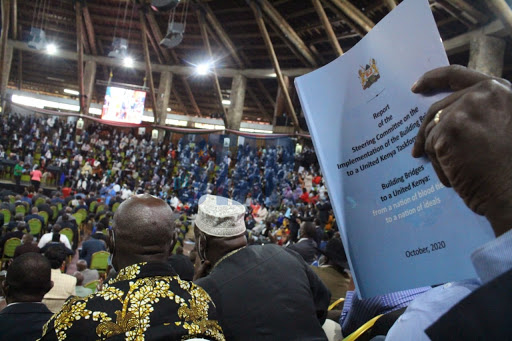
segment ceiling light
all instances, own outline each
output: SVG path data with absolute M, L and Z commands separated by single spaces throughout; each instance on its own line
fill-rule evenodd
M 123 65 L 126 67 L 133 67 L 134 61 L 131 57 L 125 57 L 123 61 Z
M 51 43 L 51 44 L 46 45 L 47 53 L 52 55 L 56 53 L 57 51 L 57 46 L 55 44 Z
M 169 107 L 167 108 L 167 112 L 171 112 L 172 109 Z
M 199 75 L 205 75 L 209 73 L 210 71 L 210 63 L 203 63 L 196 66 L 196 73 Z
M 64 93 L 65 93 L 77 96 L 80 94 L 79 91 L 74 90 L 70 89 L 64 89 Z
M 223 105 L 229 105 L 227 106 L 231 105 L 231 100 L 227 99 L 223 99 L 222 102 Z

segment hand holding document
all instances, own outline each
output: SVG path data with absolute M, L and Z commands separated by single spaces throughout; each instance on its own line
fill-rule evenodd
M 296 79 L 296 85 L 322 171 L 325 177 L 359 294 L 364 298 L 409 288 L 475 277 L 469 255 L 477 247 L 494 237 L 488 222 L 471 212 L 453 190 L 445 187 L 426 158 L 414 159 L 411 155 L 417 132 L 431 105 L 447 95 L 423 96 L 411 93 L 411 86 L 426 71 L 449 64 L 427 0 L 406 0 L 375 26 L 373 30 L 347 53 L 322 68 Z

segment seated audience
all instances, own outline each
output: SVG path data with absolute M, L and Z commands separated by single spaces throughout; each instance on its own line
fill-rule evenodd
M 221 324 L 228 340 L 326 340 L 322 325 L 326 318 L 328 305 L 330 300 L 330 293 L 317 276 L 297 253 L 273 244 L 247 246 L 246 229 L 244 221 L 245 207 L 230 199 L 209 195 L 200 198 L 194 230 L 198 247 L 198 255 L 203 263 L 196 274 L 196 283 L 205 289 L 212 298 L 219 310 Z
M 51 267 L 49 262 L 45 257 L 38 253 L 27 253 L 15 258 L 10 266 L 5 280 L 2 284 L 2 288 L 8 305 L 0 312 L 0 339 L 5 340 L 36 340 L 41 336 L 43 325 L 52 317 L 52 312 L 41 302 L 45 294 L 52 288 L 53 284 L 51 280 Z
M 39 213 L 39 209 L 36 207 L 32 207 L 31 212 L 31 214 L 29 214 L 24 217 L 24 221 L 28 223 L 29 220 L 32 219 L 38 219 L 41 223 L 42 230 L 44 229 L 45 225 L 44 218 L 37 213 Z
M 80 259 L 81 259 L 85 260 L 87 264 L 91 264 L 92 255 L 96 252 L 101 251 L 106 251 L 106 245 L 104 241 L 93 237 L 92 237 L 82 243 L 82 248 L 79 255 Z
M 53 288 L 44 296 L 43 301 L 52 313 L 55 313 L 59 311 L 68 297 L 75 295 L 76 278 L 61 272 L 65 270 L 65 263 L 66 255 L 60 247 L 51 246 L 43 255 L 50 261 L 51 267 L 51 278 L 54 284 Z
M 41 340 L 74 339 L 93 339 L 116 338 L 173 340 L 177 339 L 202 338 L 224 340 L 222 330 L 216 319 L 215 307 L 204 290 L 192 283 L 181 280 L 166 262 L 174 244 L 174 224 L 172 209 L 162 200 L 149 195 L 140 195 L 129 198 L 120 205 L 115 215 L 109 243 L 112 247 L 112 265 L 118 272 L 117 277 L 109 281 L 108 286 L 103 291 L 84 298 L 75 298 L 68 300 L 60 312 L 53 316 L 47 325 Z
M 51 243 L 62 243 L 67 249 L 71 250 L 71 247 L 69 239 L 65 235 L 61 234 L 60 235 L 61 227 L 59 224 L 54 224 L 52 230 L 52 232 L 47 233 L 42 236 L 38 244 L 39 249 L 43 249 L 46 244 Z
M 89 294 L 93 294 L 93 290 L 90 289 L 83 286 L 84 282 L 84 277 L 82 273 L 78 271 L 76 272 L 72 275 L 76 278 L 76 285 L 75 289 L 77 298 L 78 297 L 85 297 L 91 295 Z
M 300 254 L 307 264 L 312 264 L 316 260 L 318 252 L 318 246 L 315 240 L 317 234 L 315 226 L 312 222 L 303 222 L 301 227 L 299 231 L 300 238 L 298 242 L 287 247 Z
M 84 278 L 83 283 L 86 284 L 96 280 L 99 280 L 99 275 L 98 270 L 94 269 L 89 269 L 88 266 L 87 262 L 84 260 L 78 260 L 76 264 L 77 268 L 78 271 L 82 274 Z
M 25 233 L 27 234 L 24 234 L 21 240 L 22 244 L 15 248 L 14 257 L 15 258 L 25 253 L 32 252 L 34 252 L 39 253 L 40 251 L 39 247 L 34 243 L 34 238 L 31 234 Z
M 12 238 L 17 238 L 21 240 L 24 236 L 24 232 L 27 228 L 27 224 L 23 222 L 17 222 L 17 227 L 15 231 L 6 233 L 0 240 L 0 254 L 2 254 L 4 246 L 6 241 Z

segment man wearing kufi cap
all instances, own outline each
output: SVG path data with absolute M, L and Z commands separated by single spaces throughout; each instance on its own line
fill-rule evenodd
M 322 328 L 326 316 L 331 294 L 318 277 L 296 252 L 272 244 L 248 246 L 245 234 L 246 229 L 244 221 L 245 207 L 234 200 L 211 195 L 206 195 L 200 198 L 194 229 L 198 254 L 202 263 L 196 273 L 196 283 L 207 291 L 216 305 L 220 323 L 228 340 L 327 340 Z

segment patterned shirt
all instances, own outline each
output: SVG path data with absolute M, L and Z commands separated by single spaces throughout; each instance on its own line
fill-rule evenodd
M 214 340 L 225 340 L 222 330 L 217 320 L 215 307 L 208 294 L 201 288 L 190 282 L 181 280 L 173 269 L 167 263 L 139 263 L 127 267 L 121 270 L 116 278 L 112 279 L 102 291 L 84 298 L 74 297 L 67 301 L 60 312 L 53 316 L 44 327 L 42 340 L 86 340 L 153 340 L 157 339 L 182 340 L 198 337 Z

